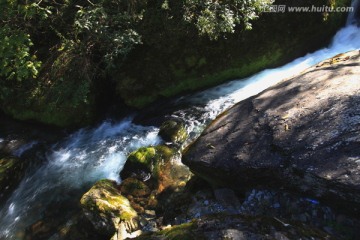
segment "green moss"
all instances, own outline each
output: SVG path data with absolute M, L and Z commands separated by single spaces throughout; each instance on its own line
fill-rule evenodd
M 31 108 L 26 109 L 18 108 L 14 106 L 10 109 L 6 109 L 5 112 L 10 115 L 16 119 L 26 121 L 30 120 L 39 122 L 50 125 L 61 127 L 77 127 L 82 126 L 88 124 L 92 121 L 93 117 L 90 110 L 86 110 L 89 106 L 84 106 L 81 110 L 77 108 L 63 106 L 62 108 L 58 108 L 54 109 L 47 105 L 45 103 L 43 107 L 39 106 L 35 108 L 29 109 Z
M 209 71 L 209 73 L 201 76 L 192 77 L 186 72 L 180 69 L 172 69 L 174 75 L 177 80 L 178 84 L 170 84 L 164 87 L 155 95 L 138 95 L 135 100 L 130 98 L 124 101 L 129 105 L 141 108 L 151 103 L 159 96 L 172 97 L 184 92 L 189 92 L 214 86 L 224 82 L 224 81 L 239 78 L 244 78 L 262 70 L 267 67 L 277 65 L 280 60 L 285 57 L 281 49 L 277 49 L 267 55 L 261 55 L 249 61 L 246 59 L 241 59 L 233 63 L 225 69 L 220 71 L 214 72 Z M 201 58 L 202 63 L 202 67 L 206 62 L 205 58 Z M 192 75 L 197 75 L 196 73 Z
M 144 165 L 149 168 L 150 168 L 153 161 L 156 156 L 156 149 L 153 147 L 142 147 L 131 153 L 130 154 L 128 157 L 128 161 L 135 163 L 139 163 Z
M 154 164 L 155 166 L 159 161 L 168 159 L 173 155 L 174 151 L 170 148 L 165 146 L 159 145 L 160 146 L 152 147 L 144 147 L 140 148 L 133 152 L 129 154 L 127 161 L 134 163 L 138 163 L 145 166 L 149 169 L 152 169 Z
M 156 149 L 157 155 L 158 153 L 158 157 L 160 160 L 160 158 L 166 161 L 170 160 L 171 156 L 172 158 L 175 152 L 173 149 L 163 145 L 159 145 L 155 147 Z
M 83 196 L 80 201 L 81 206 L 85 209 L 92 212 L 97 215 L 112 216 L 118 217 L 124 220 L 130 220 L 137 216 L 136 211 L 131 208 L 129 200 L 125 197 L 121 195 L 114 182 L 110 180 L 100 180 L 86 193 Z
M 151 147 L 143 147 L 133 152 L 129 155 L 123 170 L 121 173 L 121 177 L 124 179 L 133 176 L 132 173 L 136 173 L 138 170 L 143 171 L 148 171 L 154 179 L 158 179 L 159 175 L 161 171 L 161 167 L 167 163 L 168 163 L 175 153 L 174 150 L 166 146 L 160 145 L 155 147 L 149 146 Z
M 143 21 L 162 23 L 155 26 L 150 24 L 143 30 L 144 44 L 130 54 L 129 59 L 124 63 L 125 67 L 114 75 L 114 79 L 118 79 L 118 87 L 117 92 L 128 105 L 141 108 L 160 98 L 171 97 L 181 94 L 204 89 L 220 84 L 229 80 L 243 78 L 267 68 L 277 67 L 305 54 L 326 45 L 337 30 L 345 23 L 346 13 L 330 13 L 325 20 L 321 13 L 302 14 L 286 13 L 279 15 L 265 14 L 253 23 L 252 31 L 243 31 L 237 28 L 235 33 L 227 36 L 227 39 L 220 39 L 214 42 L 200 37 L 187 26 L 179 25 L 175 29 L 173 20 L 169 19 L 156 9 L 149 7 Z M 330 4 L 338 6 L 350 6 L 350 0 L 331 0 Z M 316 5 L 330 5 L 328 0 L 320 0 Z M 122 84 L 122 79 L 130 77 L 132 84 Z M 276 4 L 295 4 L 282 0 L 278 0 Z M 301 0 L 301 5 L 312 4 L 309 0 Z M 161 31 L 162 35 L 154 34 Z M 152 42 L 146 45 L 146 40 Z

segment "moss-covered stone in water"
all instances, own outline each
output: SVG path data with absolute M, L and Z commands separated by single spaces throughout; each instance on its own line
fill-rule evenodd
M 185 141 L 188 136 L 184 123 L 172 120 L 168 120 L 163 123 L 160 128 L 159 135 L 166 141 L 170 141 L 174 143 L 181 143 L 185 142 Z
M 128 182 L 127 177 L 136 178 L 146 182 L 150 176 L 152 179 L 156 187 L 158 193 L 169 187 L 176 188 L 186 185 L 184 183 L 190 178 L 191 174 L 188 168 L 179 161 L 171 161 L 175 160 L 176 154 L 175 150 L 163 145 L 158 146 L 145 148 L 141 148 L 136 151 L 131 153 L 121 173 L 121 178 Z M 146 180 L 143 176 L 145 171 L 146 175 Z
M 172 156 L 174 152 L 172 149 L 165 146 L 157 146 L 155 147 L 143 147 L 131 153 L 128 157 L 127 161 L 121 174 L 121 177 L 124 179 L 131 176 L 131 172 L 136 172 L 140 170 L 145 170 L 152 174 L 153 177 L 156 177 L 158 169 L 157 167 L 160 162 L 164 162 L 169 160 Z
M 115 182 L 108 180 L 100 180 L 86 193 L 83 196 L 80 201 L 82 207 L 86 217 L 87 217 L 98 231 L 104 234 L 108 235 L 112 235 L 116 230 L 120 221 L 130 222 L 132 226 L 134 220 L 137 216 L 136 211 L 131 207 L 128 199 L 121 195 L 120 191 L 116 187 Z
M 153 161 L 156 155 L 156 149 L 153 147 L 143 147 L 129 154 L 127 161 L 129 161 L 135 163 L 139 163 L 144 165 L 149 168 L 151 168 L 152 161 Z

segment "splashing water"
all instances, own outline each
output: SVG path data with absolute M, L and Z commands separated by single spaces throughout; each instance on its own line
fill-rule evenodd
M 208 123 L 221 113 L 232 106 L 236 103 L 257 94 L 271 86 L 283 80 L 291 77 L 300 73 L 306 69 L 317 63 L 341 53 L 358 49 L 360 48 L 360 28 L 353 24 L 345 27 L 338 31 L 329 47 L 317 51 L 295 60 L 279 68 L 264 70 L 248 78 L 240 80 L 235 80 L 196 94 L 192 96 L 183 97 L 177 100 L 177 104 L 186 102 L 193 105 L 191 108 L 180 110 L 173 113 L 172 116 L 180 118 L 187 123 L 188 131 L 192 134 L 193 138 L 197 137 Z M 190 139 L 187 143 L 191 142 L 194 139 Z
M 27 174 L 16 190 L 0 210 L 0 239 L 16 239 L 16 233 L 23 230 L 37 219 L 47 206 L 52 202 L 68 198 L 74 198 L 73 192 L 79 190 L 79 198 L 84 190 L 99 179 L 106 178 L 119 181 L 119 174 L 125 162 L 127 154 L 139 147 L 149 145 L 155 145 L 161 142 L 157 135 L 158 129 L 154 127 L 145 127 L 133 124 L 130 118 L 115 124 L 107 121 L 94 129 L 82 129 L 71 135 L 63 141 L 53 146 L 47 154 L 47 162 L 33 172 Z M 282 80 L 297 74 L 318 62 L 340 53 L 360 48 L 360 31 L 356 25 L 348 25 L 336 34 L 330 46 L 297 59 L 290 63 L 278 68 L 266 70 L 245 79 L 233 81 L 196 94 L 178 99 L 174 104 L 182 105 L 186 102 L 190 107 L 173 112 L 172 116 L 182 119 L 186 123 L 190 136 L 189 142 L 199 135 L 203 128 L 220 113 L 240 101 L 258 93 Z
M 16 239 L 15 232 L 23 230 L 39 218 L 39 216 L 50 203 L 56 202 L 70 198 L 79 197 L 74 195 L 74 191 L 78 191 L 81 195 L 83 188 L 90 185 L 97 180 L 105 178 L 120 181 L 119 177 L 119 173 L 125 162 L 127 154 L 132 151 L 141 146 L 159 144 L 158 129 L 151 127 L 145 127 L 132 124 L 130 119 L 115 124 L 105 122 L 95 129 L 82 129 L 70 136 L 65 140 L 55 145 L 51 151 L 47 154 L 47 162 L 34 172 L 27 175 L 16 190 L 9 199 L 0 212 L 0 239 L 5 236 L 5 239 Z

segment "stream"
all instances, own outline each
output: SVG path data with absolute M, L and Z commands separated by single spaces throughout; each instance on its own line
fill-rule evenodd
M 120 121 L 108 120 L 93 128 L 83 128 L 68 136 L 55 144 L 45 153 L 46 159 L 41 166 L 27 173 L 17 188 L 10 196 L 0 210 L 0 239 L 19 239 L 19 233 L 41 218 L 48 207 L 54 205 L 58 206 L 63 204 L 77 202 L 90 186 L 98 180 L 105 178 L 120 182 L 119 174 L 125 163 L 127 155 L 139 147 L 158 144 L 163 141 L 157 136 L 159 128 L 151 126 L 142 126 L 133 122 L 134 116 L 130 116 Z M 328 47 L 306 55 L 278 68 L 265 70 L 245 79 L 235 80 L 198 93 L 181 97 L 173 101 L 172 106 L 180 106 L 169 115 L 169 117 L 178 118 L 185 122 L 190 137 L 185 146 L 197 137 L 210 121 L 222 112 L 240 101 L 258 93 L 282 80 L 290 77 L 321 61 L 340 53 L 360 48 L 360 31 L 359 27 L 350 15 L 347 25 L 339 30 Z M 20 156 L 26 151 L 36 145 L 36 141 L 24 146 L 13 154 Z M 4 137 L 0 135 L 0 139 Z

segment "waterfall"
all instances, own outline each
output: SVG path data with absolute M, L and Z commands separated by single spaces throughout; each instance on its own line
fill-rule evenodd
M 157 134 L 159 129 L 152 127 L 145 127 L 131 123 L 133 119 L 129 118 L 117 123 L 106 121 L 96 128 L 90 129 L 81 129 L 55 145 L 47 153 L 47 161 L 39 168 L 27 174 L 18 187 L 9 198 L 0 211 L 0 239 L 17 239 L 16 234 L 24 229 L 38 219 L 41 214 L 51 203 L 65 201 L 69 198 L 79 198 L 89 186 L 99 179 L 107 178 L 119 181 L 119 174 L 125 162 L 127 154 L 139 147 L 162 143 Z M 184 109 L 180 109 L 172 113 L 173 117 L 181 118 L 186 122 L 188 130 L 192 139 L 198 136 L 207 123 L 213 119 L 220 113 L 240 101 L 258 93 L 282 80 L 297 74 L 318 62 L 340 53 L 360 48 L 360 31 L 354 20 L 356 12 L 349 15 L 348 25 L 338 31 L 329 46 L 295 60 L 279 68 L 265 70 L 245 79 L 232 81 L 199 93 L 177 99 L 174 103 L 182 106 L 186 103 L 191 106 Z M 358 7 L 359 1 L 355 1 L 353 6 Z M 23 150 L 30 146 L 24 146 Z
M 353 9 L 353 11 L 349 13 L 347 20 L 347 21 L 346 25 L 357 24 L 359 23 L 360 13 L 360 1 L 358 0 L 353 0 L 351 6 Z

